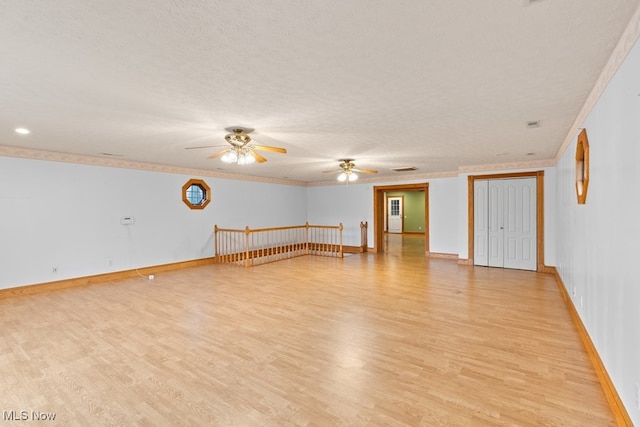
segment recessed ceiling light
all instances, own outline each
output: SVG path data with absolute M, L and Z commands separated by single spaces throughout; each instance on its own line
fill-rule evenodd
M 24 128 L 17 128 L 16 127 L 15 132 L 19 134 L 24 135 L 30 134 L 30 131 L 28 129 Z

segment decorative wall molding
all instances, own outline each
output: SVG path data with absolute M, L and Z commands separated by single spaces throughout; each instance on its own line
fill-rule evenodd
M 458 169 L 458 173 L 472 173 L 477 172 L 502 171 L 524 169 L 537 169 L 545 167 L 553 167 L 556 163 L 556 159 L 545 159 L 539 160 L 518 162 L 502 163 L 479 165 L 475 165 L 463 166 Z
M 32 149 L 12 146 L 0 145 L 0 156 L 69 163 L 105 167 L 129 169 L 194 176 L 200 176 L 274 184 L 279 184 L 308 187 L 335 185 L 345 185 L 344 183 L 334 180 L 315 182 L 306 182 L 236 174 L 202 169 L 164 165 L 114 158 L 110 158 Z M 405 182 L 419 180 L 456 177 L 461 173 L 493 171 L 544 167 L 556 165 L 554 159 L 521 162 L 466 166 L 461 167 L 456 171 L 410 174 L 405 174 L 389 177 L 377 177 L 361 179 L 348 185 L 355 185 L 368 183 Z
M 369 178 L 360 178 L 355 182 L 350 182 L 348 185 L 355 185 L 369 183 L 378 184 L 390 182 L 407 182 L 416 180 L 420 180 L 440 178 L 456 177 L 459 173 L 456 171 L 448 171 L 444 172 L 425 173 L 411 174 L 403 174 L 396 176 L 389 176 Z M 310 182 L 305 185 L 309 187 L 337 185 L 347 185 L 343 182 L 338 181 L 336 178 L 332 180 L 317 182 Z
M 632 48 L 640 36 L 640 7 L 638 7 L 621 37 L 584 104 L 569 131 L 563 143 L 557 153 L 554 160 L 554 166 L 558 162 L 566 150 L 575 139 L 582 127 L 586 119 L 604 92 L 608 84 L 624 61 Z
M 105 167 L 128 169 L 193 176 L 203 176 L 234 180 L 239 180 L 273 184 L 280 184 L 298 186 L 306 186 L 305 182 L 287 180 L 227 173 L 223 172 L 199 169 L 149 163 L 113 158 L 109 158 L 76 154 L 47 151 L 0 145 L 0 156 L 69 163 Z

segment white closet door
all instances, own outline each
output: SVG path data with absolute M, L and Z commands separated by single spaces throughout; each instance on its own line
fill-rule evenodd
M 488 185 L 488 265 L 494 267 L 504 267 L 504 213 L 503 180 L 489 180 Z
M 474 185 L 474 265 L 530 270 L 537 271 L 537 233 L 536 178 L 525 178 L 521 179 L 487 180 L 475 180 Z
M 522 179 L 504 180 L 504 196 L 505 214 L 503 222 L 504 226 L 504 268 L 531 270 L 537 270 L 537 219 L 536 179 L 532 178 Z
M 489 246 L 488 241 L 488 211 L 488 180 L 474 180 L 474 187 L 474 265 L 488 266 L 488 250 Z

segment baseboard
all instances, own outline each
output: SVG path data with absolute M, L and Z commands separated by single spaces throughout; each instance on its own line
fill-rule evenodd
M 426 256 L 430 258 L 444 259 L 455 260 L 459 260 L 459 258 L 458 254 L 445 253 L 431 252 L 426 252 Z
M 160 265 L 94 275 L 74 278 L 51 282 L 23 286 L 5 289 L 0 289 L 0 299 L 18 296 L 35 294 L 91 284 L 134 277 L 141 275 L 145 276 L 162 272 L 211 264 L 215 263 L 215 257 L 200 259 Z
M 362 253 L 367 252 L 367 248 L 360 246 L 354 246 L 344 245 L 343 244 L 342 249 L 344 253 Z
M 555 277 L 559 288 L 561 292 L 576 328 L 594 368 L 608 402 L 615 417 L 618 426 L 626 426 L 633 427 L 633 423 L 620 398 L 610 377 L 607 372 L 605 367 L 570 297 L 565 285 L 556 268 L 545 266 Z
M 551 266 L 542 265 L 538 265 L 538 269 L 537 271 L 541 273 L 554 274 L 556 274 L 556 270 L 555 267 Z
M 461 265 L 473 266 L 473 260 L 471 259 L 465 259 L 459 258 L 458 260 L 458 264 Z

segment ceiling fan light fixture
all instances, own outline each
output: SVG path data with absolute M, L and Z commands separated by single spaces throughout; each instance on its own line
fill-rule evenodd
M 222 162 L 229 163 L 229 164 L 238 162 L 238 157 L 237 153 L 233 150 L 231 150 L 227 152 L 221 157 Z
M 355 173 L 351 171 L 347 171 L 340 173 L 337 178 L 339 182 L 350 182 L 355 181 L 358 179 L 358 175 Z
M 256 159 L 255 160 L 254 156 L 249 153 L 241 153 L 237 158 L 237 163 L 240 165 L 246 165 L 250 164 L 255 163 Z

